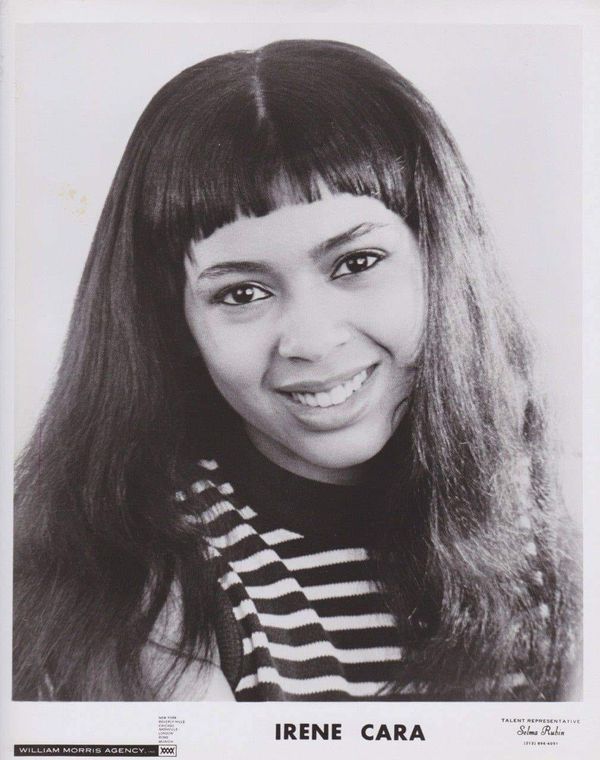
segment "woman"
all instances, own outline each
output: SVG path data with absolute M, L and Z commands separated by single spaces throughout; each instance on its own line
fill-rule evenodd
M 564 521 L 528 339 L 495 264 L 467 171 L 447 130 L 424 97 L 387 64 L 361 49 L 337 42 L 284 40 L 256 51 L 215 57 L 181 72 L 154 97 L 133 132 L 106 203 L 78 294 L 58 381 L 18 470 L 15 596 L 15 697 L 22 699 L 199 699 L 232 694 L 238 699 L 565 699 L 577 649 L 578 583 L 569 526 Z

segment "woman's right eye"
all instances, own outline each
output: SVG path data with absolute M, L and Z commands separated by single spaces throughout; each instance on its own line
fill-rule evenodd
M 244 306 L 259 301 L 265 300 L 273 296 L 271 293 L 260 286 L 253 284 L 244 284 L 226 289 L 216 296 L 215 300 L 220 303 L 232 306 Z

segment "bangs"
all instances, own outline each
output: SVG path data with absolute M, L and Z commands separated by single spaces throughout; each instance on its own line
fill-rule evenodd
M 183 103 L 180 92 L 170 123 L 162 117 L 162 129 L 149 155 L 139 213 L 153 246 L 166 247 L 181 261 L 181 253 L 188 250 L 190 242 L 201 240 L 241 216 L 263 216 L 287 204 L 319 201 L 325 187 L 329 192 L 371 196 L 402 217 L 414 229 L 416 225 L 412 186 L 417 150 L 414 125 L 401 105 L 402 95 L 396 92 L 395 99 L 381 97 L 381 83 L 361 82 L 331 70 L 312 79 L 280 67 L 272 72 L 261 60 L 260 80 L 244 59 L 245 66 L 219 93 L 214 83 L 202 92 L 199 86 Z
M 296 123 L 293 129 L 286 125 L 279 134 L 267 132 L 268 126 L 263 124 L 249 137 L 232 136 L 226 157 L 233 155 L 233 160 L 217 160 L 208 167 L 202 156 L 194 168 L 191 188 L 190 209 L 194 222 L 192 239 L 197 240 L 207 237 L 217 229 L 241 216 L 263 216 L 285 205 L 300 203 L 310 203 L 321 199 L 324 190 L 335 193 L 372 196 L 403 217 L 407 216 L 407 198 L 403 158 L 379 143 L 373 133 L 363 136 L 355 134 L 350 142 L 343 127 L 327 135 L 310 135 Z

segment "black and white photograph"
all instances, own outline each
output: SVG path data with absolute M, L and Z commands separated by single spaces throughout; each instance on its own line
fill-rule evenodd
M 177 757 L 259 755 L 388 757 L 419 744 L 423 757 L 587 757 L 591 732 L 586 668 L 583 621 L 595 609 L 584 602 L 584 538 L 591 535 L 585 515 L 583 416 L 596 402 L 581 395 L 585 363 L 584 212 L 584 34 L 577 24 L 364 23 L 269 20 L 181 23 L 171 22 L 22 23 L 14 32 L 14 489 L 10 663 L 3 687 L 11 704 L 14 754 L 126 754 L 133 741 Z M 486 722 L 468 755 L 456 727 L 469 716 Z

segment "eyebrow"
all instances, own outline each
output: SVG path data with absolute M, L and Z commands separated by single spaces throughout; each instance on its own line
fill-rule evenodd
M 198 275 L 197 280 L 217 278 L 224 275 L 235 274 L 270 274 L 273 270 L 269 265 L 259 261 L 240 261 L 232 260 L 209 266 Z M 331 237 L 320 243 L 311 250 L 309 255 L 314 258 L 318 258 L 333 249 L 353 241 L 377 229 L 388 227 L 389 223 L 366 222 L 357 225 L 336 235 Z
M 363 222 L 324 241 L 316 246 L 312 251 L 312 255 L 317 257 L 324 253 L 328 252 L 332 249 L 336 248 L 353 241 L 377 229 L 388 227 L 390 223 Z
M 224 275 L 244 273 L 253 274 L 270 274 L 271 268 L 264 263 L 255 261 L 227 261 L 219 264 L 212 265 L 201 272 L 197 278 L 198 280 L 216 278 Z

